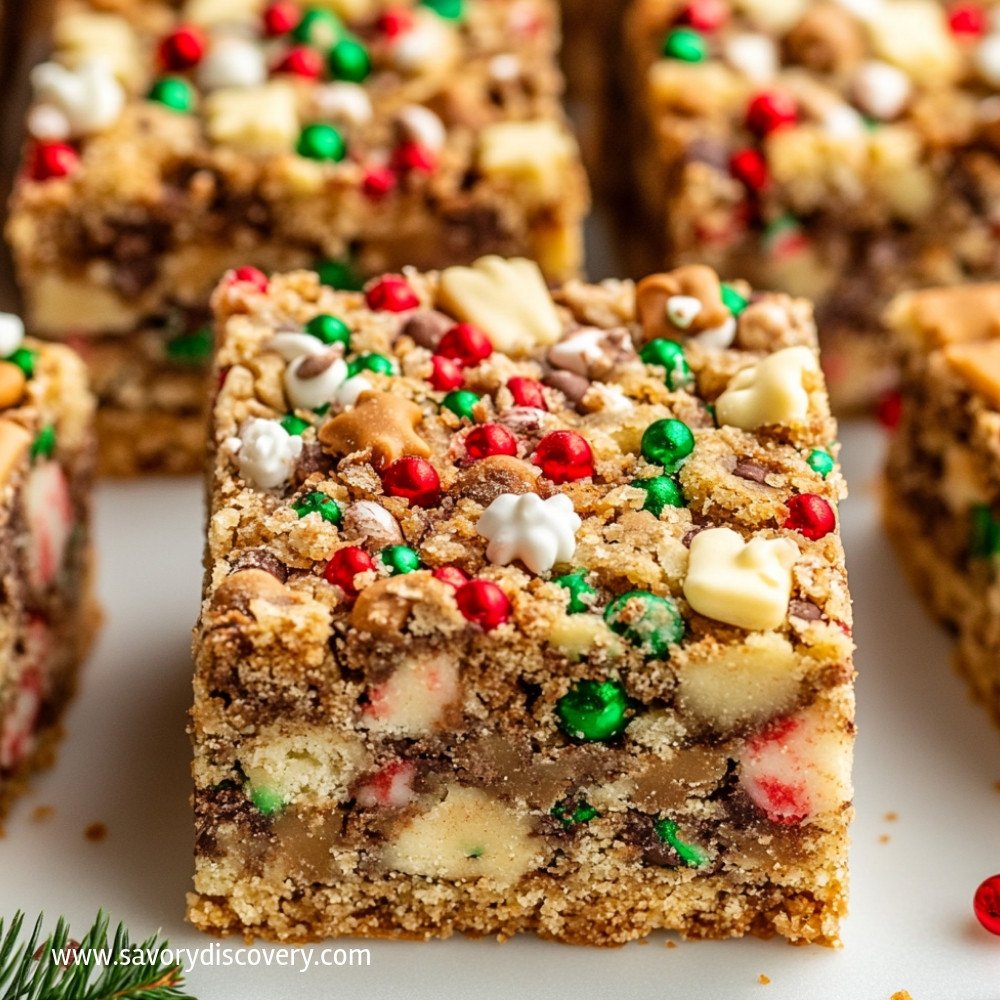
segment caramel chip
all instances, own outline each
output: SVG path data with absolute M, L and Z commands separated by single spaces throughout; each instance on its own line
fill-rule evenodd
M 1000 340 L 992 340 L 948 345 L 944 350 L 944 356 L 953 369 L 969 386 L 973 391 L 983 396 L 993 408 L 1000 409 Z
M 694 333 L 719 327 L 732 315 L 722 302 L 720 280 L 711 268 L 701 265 L 689 265 L 670 272 L 651 275 L 642 280 L 636 288 L 636 313 L 642 329 L 643 342 L 659 338 L 676 339 L 683 331 L 671 322 L 667 314 L 668 299 L 679 296 L 691 297 L 701 303 L 701 310 L 692 317 L 688 331 Z
M 28 431 L 20 425 L 8 420 L 0 418 L 0 484 L 5 484 L 29 447 L 32 439 Z
M 960 287 L 931 289 L 900 295 L 890 307 L 886 318 L 891 326 L 907 326 L 919 333 L 928 345 L 934 347 L 952 343 L 989 339 L 1000 335 L 1000 284 L 974 284 Z
M 291 594 L 282 582 L 269 572 L 258 568 L 238 570 L 230 574 L 217 588 L 211 601 L 216 610 L 238 610 L 248 614 L 251 601 L 259 599 L 267 600 L 275 604 L 290 603 Z
M 404 456 L 430 457 L 431 450 L 427 444 L 414 430 L 423 419 L 422 410 L 416 403 L 382 392 L 365 392 L 360 396 L 355 409 L 329 419 L 320 430 L 318 436 L 326 451 L 336 456 L 340 456 L 371 449 L 373 464 L 384 466 Z
M 0 361 L 0 409 L 7 409 L 20 403 L 23 397 L 26 386 L 26 378 L 23 371 L 18 365 L 5 361 Z

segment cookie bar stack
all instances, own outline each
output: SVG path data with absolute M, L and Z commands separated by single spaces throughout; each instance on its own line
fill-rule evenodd
M 20 319 L 0 313 L 0 564 L 3 599 L 0 603 L 0 820 L 14 795 L 22 790 L 31 772 L 52 760 L 60 715 L 74 688 L 76 671 L 91 642 L 98 616 L 91 594 L 91 553 L 89 535 L 90 487 L 95 454 L 93 430 L 94 400 L 86 388 L 84 366 L 70 349 L 24 338 Z
M 493 256 L 440 272 L 385 274 L 358 292 L 333 291 L 311 270 L 248 283 L 233 271 L 216 291 L 219 390 L 212 421 L 205 593 L 195 646 L 196 877 L 188 915 L 199 928 L 296 940 L 356 934 L 425 938 L 459 931 L 505 937 L 523 929 L 566 941 L 613 945 L 665 927 L 695 938 L 778 933 L 793 941 L 835 943 L 845 903 L 853 719 L 851 610 L 836 514 L 845 491 L 808 302 L 720 281 L 707 267 L 687 267 L 640 282 L 570 283 L 550 293 L 535 263 Z
M 559 105 L 561 78 L 556 67 L 557 19 L 554 0 L 422 0 L 418 3 L 373 0 L 305 5 L 238 0 L 128 3 L 64 0 L 57 11 L 54 60 L 33 70 L 34 105 L 28 117 L 31 144 L 8 226 L 32 329 L 44 337 L 72 342 L 89 362 L 99 400 L 102 464 L 109 471 L 189 470 L 200 466 L 211 335 L 207 327 L 209 290 L 236 262 L 269 270 L 318 264 L 330 285 L 354 288 L 365 275 L 410 264 L 435 268 L 493 252 L 531 254 L 552 279 L 571 275 L 580 263 L 580 221 L 587 202 L 585 181 Z
M 627 53 L 621 63 L 630 100 L 635 195 L 646 221 L 645 264 L 692 261 L 711 264 L 728 276 L 743 275 L 758 285 L 815 298 L 834 403 L 855 406 L 885 387 L 890 374 L 888 341 L 880 332 L 880 314 L 894 294 L 909 288 L 1000 276 L 1000 261 L 993 229 L 1000 206 L 1000 110 L 995 97 L 1000 80 L 1000 45 L 995 4 L 946 4 L 933 0 L 871 0 L 859 3 L 753 0 L 634 0 L 628 12 Z M 634 230 L 629 244 L 643 245 Z

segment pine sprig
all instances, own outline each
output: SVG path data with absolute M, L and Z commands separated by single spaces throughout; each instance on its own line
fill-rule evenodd
M 133 944 L 124 926 L 120 923 L 109 940 L 109 918 L 101 911 L 79 944 L 70 938 L 68 923 L 60 917 L 53 932 L 42 939 L 43 916 L 39 915 L 31 932 L 25 935 L 24 913 L 18 911 L 9 924 L 0 916 L 0 1000 L 196 1000 L 181 990 L 182 974 L 181 965 L 165 963 L 161 957 L 168 943 L 154 934 L 139 944 Z M 75 950 L 78 959 L 65 965 L 59 965 L 58 954 Z M 101 962 L 96 956 L 103 952 L 108 960 Z M 119 960 L 127 955 L 128 961 Z

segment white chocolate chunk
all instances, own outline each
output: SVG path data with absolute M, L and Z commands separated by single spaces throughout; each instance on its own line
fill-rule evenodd
M 312 97 L 315 109 L 320 117 L 334 122 L 360 126 L 367 124 L 372 119 L 373 111 L 371 100 L 363 87 L 357 84 L 348 82 L 336 82 L 315 87 Z
M 135 308 L 113 292 L 83 278 L 67 278 L 57 271 L 41 272 L 25 290 L 34 329 L 47 332 L 70 332 L 83 336 L 113 333 L 124 333 L 132 331 L 140 321 L 140 315 Z
M 787 425 L 802 423 L 807 419 L 809 410 L 809 394 L 804 384 L 804 374 L 819 371 L 814 353 L 807 347 L 797 346 L 783 349 L 739 372 L 731 379 L 727 388 L 716 401 L 716 414 L 720 424 L 751 430 L 770 424 Z
M 0 358 L 6 358 L 22 346 L 25 334 L 24 323 L 18 315 L 0 312 Z
M 428 108 L 421 105 L 407 105 L 399 111 L 396 117 L 396 126 L 404 140 L 415 142 L 434 152 L 438 152 L 444 147 L 446 139 L 446 129 L 440 117 Z
M 299 130 L 295 92 L 289 84 L 278 81 L 255 87 L 231 87 L 214 91 L 205 101 L 205 120 L 209 138 L 217 144 L 229 145 L 252 152 L 284 152 L 293 149 Z
M 505 259 L 493 254 L 479 259 L 470 267 L 451 267 L 442 272 L 439 290 L 439 305 L 460 319 L 472 323 L 485 332 L 496 349 L 506 354 L 516 356 L 556 342 L 562 333 L 562 326 L 538 264 L 524 258 Z
M 257 87 L 267 80 L 267 68 L 263 48 L 249 39 L 233 35 L 213 39 L 209 50 L 199 65 L 197 71 L 197 83 L 203 91 L 213 91 L 231 87 Z
M 259 0 L 187 0 L 183 8 L 182 21 L 208 27 L 226 24 L 252 24 L 259 18 L 262 6 Z
M 416 767 L 412 762 L 397 760 L 387 765 L 374 774 L 357 789 L 355 796 L 358 805 L 367 808 L 381 807 L 398 808 L 408 805 L 415 800 L 416 795 L 413 789 L 413 782 L 416 775 Z
M 414 27 L 397 36 L 392 45 L 390 55 L 394 67 L 404 74 L 435 73 L 447 72 L 457 59 L 458 46 L 454 27 L 435 14 L 425 13 L 418 7 Z
M 737 323 L 735 317 L 730 316 L 719 325 L 702 331 L 690 339 L 707 350 L 714 351 L 726 350 L 734 341 L 737 329 Z
M 776 34 L 784 34 L 800 19 L 811 0 L 738 0 L 737 7 L 741 10 L 753 21 L 763 29 Z
M 264 489 L 271 489 L 285 485 L 290 478 L 303 446 L 302 437 L 288 434 L 278 421 L 251 417 L 242 428 L 240 437 L 231 439 L 227 443 L 230 452 L 235 456 L 241 477 L 249 483 Z
M 557 123 L 550 121 L 530 122 L 502 122 L 485 127 L 480 134 L 479 161 L 480 168 L 487 177 L 507 180 L 515 184 L 522 197 L 535 204 L 553 201 L 558 198 L 566 182 L 567 172 L 577 152 L 573 141 Z
M 576 532 L 582 523 L 569 497 L 560 493 L 543 501 L 537 494 L 529 493 L 521 495 L 506 493 L 497 497 L 481 515 L 477 525 L 477 532 L 488 540 L 486 555 L 493 564 L 506 566 L 518 558 L 534 573 L 548 572 L 555 564 L 571 560 L 576 549 Z
M 68 129 L 68 137 L 82 137 L 106 130 L 118 121 L 125 105 L 125 92 L 115 75 L 112 64 L 103 57 L 89 57 L 72 70 L 56 62 L 41 63 L 30 74 L 36 104 L 56 110 L 62 114 Z
M 517 815 L 511 808 L 497 801 L 478 789 L 453 784 L 448 786 L 446 798 L 409 822 L 387 844 L 382 858 L 388 868 L 410 874 L 450 879 L 468 879 L 487 878 L 500 885 L 511 885 L 539 863 L 538 841 L 532 837 L 528 820 Z
M 54 461 L 47 461 L 34 467 L 28 477 L 24 487 L 24 501 L 28 530 L 27 556 L 28 578 L 33 589 L 41 591 L 54 582 L 62 566 L 74 525 L 73 507 L 68 482 L 60 464 Z
M 146 71 L 138 38 L 134 30 L 125 19 L 113 14 L 74 11 L 59 14 L 54 27 L 54 41 L 60 62 L 73 70 L 85 61 L 96 58 L 103 59 L 111 68 L 116 77 L 127 88 L 137 88 L 142 82 Z
M 943 499 L 953 513 L 962 516 L 967 514 L 972 505 L 990 503 L 990 489 L 980 465 L 975 459 L 971 450 L 964 445 L 952 443 L 944 451 L 943 474 L 940 480 L 940 491 Z
M 888 121 L 897 118 L 909 102 L 912 92 L 910 78 L 898 68 L 880 60 L 871 60 L 862 64 L 858 69 L 853 82 L 853 91 L 855 100 L 862 111 L 877 119 Z
M 1000 34 L 993 33 L 987 36 L 979 43 L 975 50 L 974 60 L 977 71 L 984 81 L 994 87 L 1000 87 Z
M 623 647 L 620 639 L 608 626 L 601 615 L 582 613 L 562 615 L 553 621 L 548 637 L 548 642 L 570 660 L 574 662 L 593 656 L 602 651 L 610 658 L 616 658 L 621 654 Z
M 747 542 L 731 528 L 720 527 L 700 531 L 691 541 L 688 569 L 683 586 L 684 596 L 695 611 L 710 618 L 745 629 L 762 631 L 777 628 L 785 621 L 792 585 L 792 568 L 799 555 L 798 546 L 789 538 L 774 539 L 754 538 Z
M 440 655 L 432 657 L 411 657 L 404 660 L 394 671 L 385 682 L 369 689 L 369 702 L 364 711 L 364 722 L 370 730 L 409 736 L 420 736 L 432 732 L 443 720 L 447 709 L 457 700 L 459 693 L 458 667 L 454 659 Z
M 884 0 L 866 20 L 873 49 L 878 56 L 902 70 L 914 83 L 938 87 L 945 86 L 960 74 L 963 60 L 960 49 L 946 22 L 944 6 L 934 0 Z
M 353 407 L 362 394 L 374 388 L 370 381 L 362 375 L 356 375 L 346 379 L 337 389 L 332 400 L 338 408 L 343 409 Z
M 742 33 L 727 39 L 723 44 L 724 55 L 727 62 L 751 81 L 758 84 L 766 83 L 773 79 L 778 70 L 779 62 L 777 49 L 773 40 L 767 35 L 756 33 Z
M 289 401 L 294 409 L 316 409 L 333 401 L 338 391 L 347 379 L 348 371 L 346 362 L 339 356 L 340 352 L 338 347 L 335 356 L 331 358 L 323 358 L 320 363 L 330 362 L 324 370 L 312 376 L 304 376 L 301 372 L 302 366 L 316 364 L 310 359 L 319 355 L 306 355 L 296 358 L 288 365 L 284 374 L 284 386 Z

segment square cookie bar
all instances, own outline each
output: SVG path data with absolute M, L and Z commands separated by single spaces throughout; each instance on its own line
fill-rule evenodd
M 1000 284 L 984 284 L 903 294 L 891 306 L 886 317 L 898 341 L 902 368 L 900 421 L 890 444 L 884 487 L 884 520 L 911 580 L 931 611 L 957 633 L 956 661 L 977 696 L 1000 724 L 1000 529 Z
M 216 292 L 219 392 L 214 406 L 205 592 L 195 645 L 194 748 L 196 875 L 188 915 L 200 929 L 297 939 L 356 934 L 422 938 L 456 932 L 504 937 L 525 930 L 572 942 L 613 945 L 664 927 L 692 937 L 781 934 L 793 941 L 835 943 L 845 903 L 853 719 L 851 609 L 835 510 L 844 493 L 809 303 L 720 283 L 714 272 L 698 266 L 631 282 L 570 283 L 550 294 L 536 264 L 488 256 L 469 267 L 381 276 L 360 293 L 332 291 L 308 270 L 277 276 L 258 289 L 229 277 Z
M 93 399 L 87 387 L 84 365 L 68 347 L 24 339 L 21 320 L 0 312 L 0 576 L 4 595 L 0 607 L 0 821 L 14 795 L 23 789 L 32 771 L 52 762 L 61 714 L 74 689 L 76 673 L 90 646 L 99 617 L 91 592 L 90 491 L 95 456 Z
M 891 296 L 910 288 L 1000 276 L 994 225 L 1000 206 L 1000 107 L 995 96 L 1000 80 L 1000 12 L 994 3 L 946 3 L 935 0 L 781 0 L 634 0 L 629 11 L 627 54 L 621 63 L 631 97 L 636 196 L 649 223 L 646 248 L 653 262 L 707 262 L 727 275 L 741 275 L 759 285 L 813 298 L 824 339 L 823 356 L 835 407 L 861 405 L 885 389 L 893 377 L 890 349 L 879 322 Z
M 437 267 L 493 252 L 531 255 L 553 280 L 576 273 L 580 260 L 581 220 L 587 204 L 586 182 L 559 103 L 562 81 L 556 62 L 558 15 L 555 0 L 322 0 L 311 5 L 257 0 L 189 0 L 185 3 L 64 0 L 56 17 L 53 61 L 35 69 L 26 165 L 16 189 L 8 232 L 34 333 L 75 343 L 88 360 L 98 398 L 102 466 L 112 473 L 201 468 L 209 355 L 208 298 L 223 273 L 237 262 L 268 270 L 323 265 L 324 279 L 337 287 L 355 287 L 363 276 L 409 265 Z

